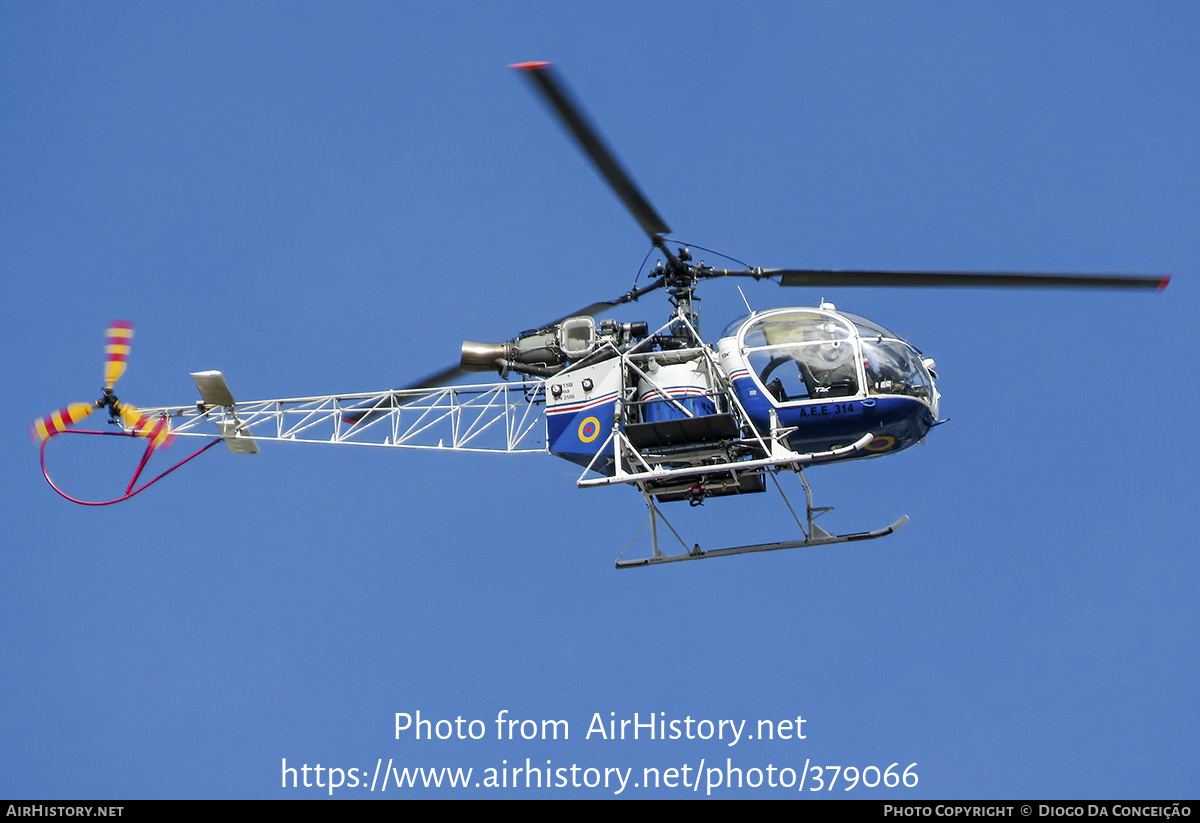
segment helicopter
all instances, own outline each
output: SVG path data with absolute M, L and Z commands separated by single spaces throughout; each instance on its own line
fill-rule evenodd
M 30 434 L 41 443 L 42 472 L 54 490 L 76 504 L 106 505 L 127 500 L 220 442 L 235 454 L 257 454 L 259 441 L 304 442 L 460 451 L 547 452 L 582 467 L 579 488 L 629 485 L 642 495 L 649 513 L 625 551 L 650 524 L 650 556 L 615 561 L 622 568 L 875 539 L 893 533 L 908 521 L 907 515 L 877 530 L 835 535 L 815 522 L 832 507 L 816 507 L 804 468 L 879 457 L 911 448 L 940 423 L 936 362 L 883 326 L 822 301 L 821 305 L 753 311 L 729 325 L 711 345 L 701 337 L 697 289 L 702 281 L 730 277 L 777 281 L 783 287 L 1050 287 L 1162 290 L 1171 276 L 725 268 L 694 261 L 690 248 L 669 242 L 670 231 L 548 62 L 515 63 L 662 256 L 645 284 L 497 343 L 463 342 L 458 363 L 400 388 L 381 392 L 237 402 L 219 370 L 191 374 L 202 398 L 193 405 L 140 410 L 116 398 L 114 385 L 125 369 L 134 327 L 125 321 L 109 327 L 104 394 L 92 404 L 75 404 L 33 423 Z M 711 500 L 766 492 L 770 484 L 781 494 L 799 529 L 799 538 L 716 549 L 688 546 L 661 510 L 667 503 L 702 505 Z M 52 437 L 66 433 L 146 438 L 145 452 L 124 493 L 110 500 L 83 500 L 68 495 L 49 477 L 45 449 Z M 662 289 L 672 309 L 666 323 L 599 321 L 599 315 Z M 203 437 L 208 443 L 139 486 L 140 477 L 153 452 L 174 438 Z M 798 475 L 805 495 L 805 518 L 798 516 L 777 477 L 788 470 Z M 84 431 L 75 425 L 102 408 L 118 431 Z M 502 382 L 456 385 L 465 374 L 496 372 Z M 663 550 L 661 525 L 680 543 Z

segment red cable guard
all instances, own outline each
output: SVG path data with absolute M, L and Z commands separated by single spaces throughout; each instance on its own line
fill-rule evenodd
M 61 434 L 79 434 L 124 437 L 134 437 L 139 436 L 131 432 L 113 432 L 89 430 L 65 429 L 53 433 L 42 442 L 40 453 L 40 461 L 43 474 L 52 489 L 66 500 L 82 505 L 93 506 L 104 506 L 125 501 L 138 494 L 209 449 L 221 442 L 221 438 L 216 438 L 190 455 L 141 485 L 134 488 L 154 449 L 153 439 L 150 438 L 145 451 L 123 495 L 114 499 L 102 501 L 88 501 L 75 498 L 67 494 L 58 487 L 51 478 L 46 465 L 45 454 L 46 446 L 54 436 Z

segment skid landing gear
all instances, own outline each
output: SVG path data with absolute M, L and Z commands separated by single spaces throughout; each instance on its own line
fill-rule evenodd
M 908 522 L 908 516 L 904 515 L 887 527 L 878 530 L 840 535 L 832 534 L 816 524 L 815 519 L 833 507 L 813 507 L 812 502 L 812 491 L 802 472 L 797 470 L 806 494 L 807 528 L 799 519 L 773 473 L 771 477 L 804 535 L 803 539 L 741 546 L 708 550 L 702 549 L 698 543 L 689 548 L 660 510 L 651 493 L 642 489 L 650 513 L 625 548 L 627 552 L 648 521 L 651 527 L 652 557 L 626 560 L 623 552 L 614 565 L 619 569 L 623 569 L 741 554 L 818 546 L 880 538 L 893 533 Z M 659 549 L 659 522 L 668 529 L 683 549 L 681 553 L 667 554 Z

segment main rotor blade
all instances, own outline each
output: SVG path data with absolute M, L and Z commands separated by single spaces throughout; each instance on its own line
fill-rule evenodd
M 596 316 L 612 309 L 619 305 L 635 300 L 643 294 L 659 287 L 663 284 L 661 279 L 647 286 L 632 291 L 615 300 L 597 302 L 574 312 L 561 317 L 538 328 L 547 328 L 555 326 L 572 317 L 583 316 Z
M 432 388 L 440 386 L 450 382 L 468 372 L 460 365 L 456 365 L 446 368 L 403 386 L 400 390 L 407 390 L 425 388 Z
M 510 66 L 522 71 L 530 80 L 559 118 L 644 231 L 656 245 L 661 243 L 661 235 L 668 234 L 670 230 L 618 161 L 595 127 L 586 117 L 582 109 L 571 97 L 549 62 L 525 62 Z
M 852 271 L 823 270 L 763 269 L 761 274 L 772 277 L 780 276 L 782 286 L 827 286 L 982 287 L 1052 287 L 1163 290 L 1169 282 L 1170 275 L 1147 276 L 1131 275 L 1083 275 L 1024 273 Z
M 557 325 L 570 317 L 585 316 L 596 316 L 618 305 L 635 300 L 643 294 L 661 287 L 663 283 L 662 278 L 640 289 L 635 289 L 615 300 L 597 302 L 536 328 L 549 328 Z M 473 372 L 465 368 L 460 364 L 455 364 L 410 383 L 396 390 L 400 392 L 426 388 L 435 388 L 452 382 L 462 375 Z M 378 418 L 380 414 L 391 407 L 392 398 L 386 398 L 370 408 L 347 411 L 343 415 L 343 419 L 352 425 L 371 421 Z
M 390 394 L 368 408 L 349 410 L 343 413 L 343 420 L 351 425 L 365 424 L 377 419 L 394 407 L 394 398 Z M 456 364 L 424 377 L 398 389 L 399 392 L 425 388 L 434 388 L 451 382 L 467 372 L 461 365 Z
M 446 368 L 403 386 L 399 391 L 424 388 L 432 388 L 444 385 L 469 372 L 460 365 L 455 365 Z M 634 298 L 627 294 L 616 300 L 597 302 L 545 324 L 532 328 L 539 329 L 553 327 L 571 317 L 584 316 L 594 316 L 602 313 Z M 657 288 L 659 284 L 654 284 L 636 291 L 638 296 L 653 288 Z

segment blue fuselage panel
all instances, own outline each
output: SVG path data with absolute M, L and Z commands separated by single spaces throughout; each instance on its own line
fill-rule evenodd
M 610 399 L 585 405 L 580 408 L 560 411 L 548 411 L 546 419 L 547 429 L 547 442 L 551 453 L 583 466 L 591 465 L 602 473 L 609 473 L 612 458 L 603 458 L 592 464 L 593 459 L 600 448 L 604 446 L 612 429 L 615 404 L 615 396 Z
M 810 400 L 779 403 L 763 392 L 748 375 L 733 379 L 734 390 L 756 428 L 765 434 L 770 431 L 770 410 L 775 409 L 781 427 L 797 429 L 788 438 L 789 448 L 802 453 L 817 452 L 851 444 L 869 432 L 876 437 L 858 457 L 895 452 L 919 442 L 935 423 L 927 404 L 915 397 L 883 395 L 860 398 L 833 398 L 826 400 Z

